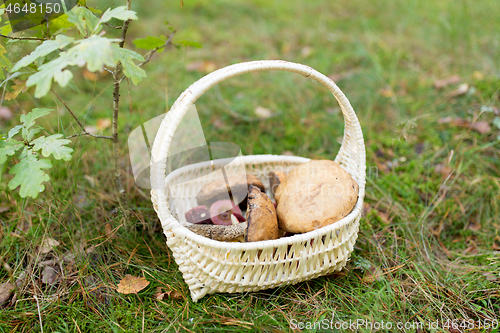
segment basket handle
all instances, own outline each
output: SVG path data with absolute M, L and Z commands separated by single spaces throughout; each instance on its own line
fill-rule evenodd
M 331 79 L 308 66 L 279 60 L 263 60 L 234 64 L 212 72 L 191 85 L 180 95 L 162 122 L 156 136 L 151 153 L 151 181 L 155 184 L 162 184 L 165 180 L 166 161 L 172 138 L 182 119 L 194 102 L 213 86 L 227 79 L 246 73 L 261 71 L 276 70 L 294 72 L 315 80 L 330 90 L 340 105 L 344 118 L 345 127 L 343 141 L 335 161 L 348 171 L 358 183 L 360 189 L 364 194 L 366 161 L 363 136 L 358 119 L 351 105 L 343 93 Z M 152 195 L 157 200 L 165 200 L 165 192 L 161 190 L 152 190 Z

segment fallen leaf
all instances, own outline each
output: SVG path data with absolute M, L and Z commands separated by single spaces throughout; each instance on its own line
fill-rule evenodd
M 215 119 L 212 123 L 216 129 L 223 129 L 225 126 L 224 122 L 221 120 L 217 118 L 218 119 Z
M 113 234 L 113 229 L 110 223 L 108 223 L 105 225 L 105 229 L 106 235 L 107 237 L 113 239 L 117 238 L 117 236 L 114 232 Z
M 57 273 L 54 267 L 49 265 L 45 265 L 42 273 L 42 277 L 41 281 L 45 284 L 52 285 L 56 282 L 57 278 Z
M 175 290 L 171 291 L 163 292 L 161 287 L 159 287 L 158 286 L 157 291 L 155 294 L 155 298 L 158 300 L 164 300 L 165 298 L 169 298 L 175 300 L 185 299 L 184 298 L 184 296 L 179 292 Z
M 272 116 L 272 112 L 268 109 L 260 106 L 258 106 L 255 110 L 256 115 L 261 119 L 266 119 Z
M 103 130 L 109 128 L 112 124 L 112 122 L 110 118 L 101 118 L 97 120 L 96 128 L 99 130 Z
M 0 119 L 5 120 L 10 120 L 13 116 L 13 114 L 9 107 L 3 106 L 1 107 L 0 108 Z
M 23 81 L 15 79 L 12 81 L 15 83 L 12 87 L 12 91 L 5 94 L 5 100 L 9 101 L 14 99 L 21 93 L 27 92 L 28 88 L 26 85 L 26 81 Z
M 88 125 L 83 128 L 89 133 L 93 134 L 97 134 L 97 127 L 90 125 Z
M 481 229 L 481 225 L 477 223 L 474 221 L 470 221 L 468 227 L 466 227 L 470 230 L 475 231 L 479 231 Z
M 382 97 L 390 98 L 394 96 L 395 95 L 393 90 L 390 88 L 385 88 L 380 90 L 380 95 L 384 96 Z
M 95 187 L 96 182 L 95 177 L 88 175 L 84 175 L 84 177 L 89 183 L 91 187 Z
M 480 80 L 484 79 L 484 75 L 483 73 L 478 71 L 474 71 L 473 74 L 473 78 L 477 80 Z
M 280 154 L 282 155 L 287 156 L 294 156 L 294 153 L 290 151 L 284 151 Z
M 500 249 L 500 236 L 496 236 L 494 240 L 492 245 L 492 249 L 495 250 L 499 251 Z
M 46 238 L 45 238 L 40 247 L 40 253 L 45 254 L 51 251 L 60 244 L 58 241 L 53 239 L 53 238 L 48 237 Z
M 117 286 L 117 292 L 124 294 L 129 294 L 133 293 L 137 294 L 140 291 L 148 286 L 150 282 L 143 277 L 137 277 L 127 274 L 120 282 Z
M 84 78 L 90 81 L 97 82 L 99 78 L 99 73 L 97 72 L 94 73 L 89 71 L 86 68 L 83 72 L 83 74 Z
M 8 282 L 0 284 L 0 306 L 8 300 L 12 295 L 15 289 L 15 287 L 12 283 Z
M 311 56 L 311 54 L 313 50 L 310 46 L 306 46 L 301 49 L 301 56 L 305 58 L 307 58 L 310 54 Z
M 196 71 L 204 73 L 208 73 L 214 71 L 217 67 L 215 63 L 208 61 L 204 60 L 206 61 L 196 61 L 191 63 L 186 66 L 186 70 L 189 71 Z
M 487 121 L 478 121 L 472 124 L 471 123 L 471 122 L 462 118 L 458 117 L 452 118 L 454 117 L 448 116 L 447 117 L 441 118 L 438 121 L 439 124 L 446 124 L 450 123 L 455 126 L 464 128 L 468 128 L 470 127 L 474 130 L 482 134 L 490 133 L 491 129 L 491 128 Z
M 446 95 L 449 97 L 453 97 L 465 94 L 469 89 L 469 85 L 466 83 L 462 83 L 464 84 L 461 84 L 455 89 Z
M 478 252 L 477 246 L 473 245 L 472 245 L 468 247 L 464 250 L 464 254 L 477 254 Z
M 362 280 L 363 280 L 363 283 L 372 283 L 375 281 L 380 281 L 382 278 L 383 273 L 379 268 L 374 265 L 371 265 L 369 269 L 365 271 L 365 274 Z
M 491 127 L 489 125 L 487 121 L 477 121 L 472 125 L 472 129 L 473 129 L 482 134 L 485 134 L 490 132 L 491 131 Z
M 461 79 L 460 76 L 456 75 L 454 75 L 452 76 L 444 79 L 436 80 L 434 83 L 434 88 L 439 89 L 451 84 L 455 84 L 459 83 Z
M 435 166 L 435 172 L 440 174 L 444 177 L 447 177 L 453 170 L 451 167 L 447 166 L 443 163 L 440 163 Z
M 3 212 L 9 211 L 10 208 L 7 206 L 4 206 L 0 207 L 0 213 L 5 213 Z

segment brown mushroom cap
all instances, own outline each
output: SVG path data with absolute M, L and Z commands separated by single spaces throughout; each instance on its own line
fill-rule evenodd
M 275 239 L 279 238 L 278 222 L 275 207 L 267 195 L 260 191 L 258 187 L 251 185 L 249 189 L 247 215 L 247 221 L 248 225 L 247 232 L 245 236 L 245 241 L 251 242 Z
M 293 233 L 305 233 L 339 221 L 351 212 L 357 201 L 359 188 L 356 182 L 338 163 L 327 160 L 313 160 L 298 166 L 292 170 L 278 188 L 275 194 L 275 198 L 278 204 L 277 211 L 280 229 Z
M 274 195 L 277 189 L 281 182 L 283 182 L 286 177 L 286 175 L 284 172 L 280 171 L 273 171 L 275 172 L 270 172 L 268 176 L 269 176 L 270 190 L 273 195 Z
M 248 174 L 246 176 L 240 175 L 228 177 L 228 185 L 224 178 L 218 179 L 207 184 L 201 189 L 196 198 L 199 205 L 203 205 L 210 207 L 215 202 L 221 200 L 229 199 L 229 193 L 231 193 L 236 203 L 244 201 L 247 195 L 248 186 L 251 185 L 257 186 L 261 191 L 265 192 L 265 188 L 262 182 L 255 176 Z

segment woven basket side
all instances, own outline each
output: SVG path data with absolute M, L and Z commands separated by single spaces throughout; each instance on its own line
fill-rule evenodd
M 293 284 L 337 271 L 344 267 L 356 241 L 361 211 L 357 210 L 355 214 L 347 217 L 347 223 L 341 224 L 335 224 L 325 233 L 308 233 L 282 239 L 288 242 L 272 246 L 281 242 L 271 242 L 271 246 L 249 249 L 245 246 L 238 248 L 233 247 L 217 248 L 196 241 L 187 237 L 182 233 L 165 230 L 168 246 L 172 250 L 174 257 L 195 301 L 207 294 L 219 292 L 243 292 L 256 291 L 288 284 Z M 255 175 L 263 175 L 270 169 L 289 169 L 309 159 L 302 158 L 279 156 L 246 156 L 245 159 L 248 172 Z M 173 177 L 181 179 L 206 168 L 206 163 L 200 163 L 170 174 L 169 178 Z M 189 209 L 191 205 L 187 195 L 184 208 Z M 196 182 L 192 182 L 195 194 L 198 190 Z M 224 160 L 214 162 L 224 164 Z M 268 189 L 266 181 L 262 179 Z

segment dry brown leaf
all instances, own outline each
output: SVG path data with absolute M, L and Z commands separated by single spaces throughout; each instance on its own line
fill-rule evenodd
M 26 81 L 23 81 L 15 79 L 12 81 L 15 83 L 12 87 L 12 91 L 5 94 L 5 100 L 9 101 L 14 99 L 21 93 L 27 92 L 28 88 L 26 85 Z
M 7 206 L 1 206 L 0 209 L 0 213 L 5 213 L 3 212 L 9 211 L 10 208 Z
M 500 249 L 500 236 L 496 236 L 494 240 L 492 245 L 492 249 L 495 250 L 499 251 Z
M 112 122 L 110 118 L 101 118 L 97 120 L 96 128 L 99 130 L 103 130 L 109 128 L 112 124 Z
M 472 130 L 473 129 L 482 134 L 485 134 L 490 132 L 491 131 L 491 127 L 489 125 L 487 121 L 477 121 L 479 122 L 475 122 L 472 126 Z
M 471 245 L 464 250 L 464 254 L 477 254 L 478 252 L 478 250 L 476 244 L 472 243 L 472 245 Z
M 51 251 L 60 244 L 58 241 L 53 239 L 49 237 L 46 237 L 40 246 L 40 253 L 45 254 Z
M 83 74 L 84 78 L 90 81 L 97 82 L 99 78 L 99 73 L 97 72 L 94 73 L 89 71 L 86 68 L 83 72 Z
M 365 274 L 363 278 L 363 283 L 372 283 L 377 280 L 378 281 L 380 281 L 382 278 L 383 272 L 377 267 L 373 265 L 365 272 Z
M 225 126 L 224 122 L 218 118 L 217 118 L 212 122 L 215 128 L 218 129 L 223 129 Z
M 0 306 L 8 300 L 12 295 L 15 289 L 15 287 L 11 282 L 8 282 L 0 284 Z
M 97 127 L 90 125 L 88 125 L 84 127 L 85 131 L 87 131 L 89 133 L 93 134 L 97 134 Z
M 184 296 L 179 292 L 175 290 L 173 290 L 165 292 L 162 291 L 163 288 L 161 287 L 157 287 L 155 295 L 155 298 L 158 300 L 164 300 L 165 298 L 169 298 L 175 300 L 179 300 L 184 299 Z
M 110 223 L 108 223 L 105 225 L 105 229 L 106 235 L 107 237 L 113 239 L 117 238 L 117 236 L 114 232 L 113 234 L 113 229 Z
M 93 176 L 88 175 L 84 175 L 84 177 L 89 183 L 91 187 L 95 187 L 96 181 L 95 177 Z
M 473 78 L 477 80 L 483 80 L 484 78 L 484 74 L 482 72 L 478 71 L 474 71 L 473 74 Z
M 446 86 L 451 84 L 455 84 L 459 83 L 461 79 L 460 76 L 456 75 L 453 75 L 453 76 L 443 79 L 437 80 L 434 82 L 434 86 L 436 89 L 440 89 Z
M 395 95 L 393 90 L 390 88 L 385 88 L 380 90 L 380 95 L 384 96 L 382 97 L 390 98 L 394 96 Z
M 191 63 L 186 66 L 186 70 L 189 71 L 196 71 L 204 73 L 208 73 L 214 71 L 217 67 L 215 63 L 208 61 L 204 60 L 206 61 L 196 61 Z
M 449 97 L 453 97 L 465 94 L 469 89 L 469 85 L 466 83 L 461 83 L 457 88 L 450 92 L 447 96 Z
M 9 107 L 3 106 L 1 106 L 0 109 L 0 119 L 3 120 L 10 120 L 13 116 L 13 114 Z
M 313 50 L 310 46 L 306 46 L 301 49 L 301 56 L 305 58 L 309 57 L 311 54 Z
M 435 172 L 440 174 L 444 177 L 447 177 L 453 170 L 451 167 L 447 166 L 443 163 L 440 163 L 435 166 Z
M 57 278 L 57 273 L 54 267 L 50 266 L 51 265 L 46 265 L 42 273 L 42 279 L 41 279 L 44 284 L 52 285 L 56 282 Z
M 259 106 L 255 109 L 255 114 L 261 119 L 266 119 L 272 116 L 272 112 L 269 109 Z
M 282 155 L 287 156 L 294 156 L 294 153 L 290 151 L 284 151 L 280 154 Z
M 470 230 L 475 231 L 479 231 L 481 229 L 481 225 L 477 223 L 474 221 L 470 221 L 468 227 L 466 227 Z
M 136 294 L 140 291 L 148 286 L 150 282 L 143 277 L 137 277 L 127 274 L 120 282 L 117 286 L 117 292 L 124 294 L 130 294 L 134 293 Z

